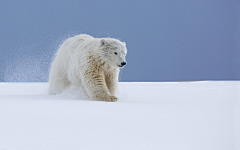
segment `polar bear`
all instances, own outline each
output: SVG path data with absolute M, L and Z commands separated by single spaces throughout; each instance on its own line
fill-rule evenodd
M 58 94 L 60 93 L 72 84 L 73 85 L 82 85 L 86 91 L 89 97 L 94 100 L 109 101 L 117 101 L 116 93 L 118 88 L 118 84 L 119 68 L 120 68 L 126 65 L 126 61 L 125 57 L 127 53 L 126 44 L 116 39 L 110 38 L 95 38 L 89 35 L 85 34 L 80 34 L 68 39 L 64 41 L 62 45 L 58 51 L 53 62 L 52 61 L 49 77 L 49 95 Z

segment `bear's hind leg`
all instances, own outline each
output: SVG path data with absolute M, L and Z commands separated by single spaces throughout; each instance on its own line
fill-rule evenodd
M 70 82 L 66 79 L 56 79 L 52 81 L 49 81 L 49 94 L 52 95 L 58 94 L 65 90 L 66 88 L 70 86 Z

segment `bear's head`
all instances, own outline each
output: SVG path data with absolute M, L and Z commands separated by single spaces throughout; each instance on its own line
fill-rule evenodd
M 103 38 L 105 39 L 101 39 L 101 46 L 104 53 L 105 61 L 106 61 L 113 67 L 122 67 L 126 65 L 126 61 L 125 57 L 127 53 L 126 45 L 125 43 L 115 39 L 109 38 Z

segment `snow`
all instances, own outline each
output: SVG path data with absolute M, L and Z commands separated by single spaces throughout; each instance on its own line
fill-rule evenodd
M 210 150 L 240 150 L 240 81 L 206 81 L 202 82 L 172 82 L 144 83 L 140 82 L 124 83 L 120 83 L 118 96 L 119 100 L 116 102 L 107 102 L 93 101 L 89 99 L 82 88 L 76 87 L 72 87 L 68 89 L 61 94 L 53 96 L 47 94 L 48 83 L 0 83 L 0 150 L 104 150 Z

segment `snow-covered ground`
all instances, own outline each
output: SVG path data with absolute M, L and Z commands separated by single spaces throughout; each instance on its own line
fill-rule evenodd
M 72 87 L 68 89 L 61 94 L 54 96 L 47 95 L 48 83 L 0 83 L 0 150 L 240 150 L 240 81 L 206 82 L 180 82 L 158 83 L 120 83 L 118 96 L 119 100 L 116 102 L 102 102 L 89 100 L 81 88 L 76 87 Z

